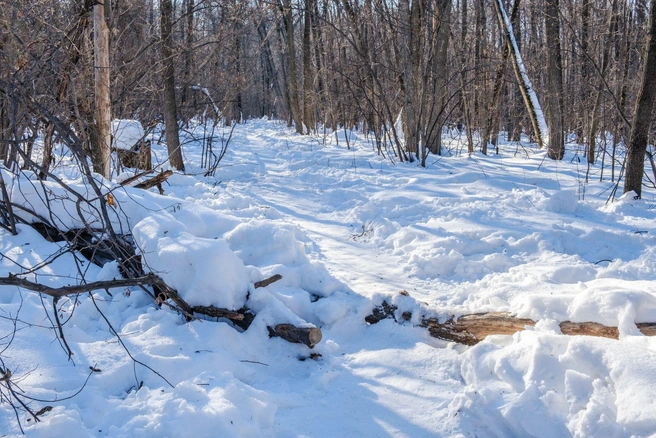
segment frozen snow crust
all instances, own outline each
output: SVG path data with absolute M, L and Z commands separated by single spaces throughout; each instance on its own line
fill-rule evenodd
M 99 369 L 75 398 L 33 406 L 54 406 L 36 425 L 21 416 L 28 436 L 194 437 L 477 436 L 651 436 L 656 430 L 656 339 L 641 336 L 634 323 L 656 321 L 656 210 L 652 191 L 636 202 L 630 195 L 605 205 L 612 183 L 598 181 L 600 168 L 593 166 L 589 184 L 583 183 L 585 169 L 571 148 L 563 161 L 554 163 L 529 145 L 501 144 L 501 155 L 486 156 L 461 154 L 458 136 L 444 137 L 453 156 L 429 157 L 426 170 L 413 163 L 395 164 L 375 154 L 365 138 L 348 131 L 350 150 L 343 134 L 302 138 L 275 121 L 258 120 L 237 126 L 227 154 L 214 177 L 203 177 L 198 144 L 184 141 L 187 174 L 170 177 L 164 196 L 138 189 L 115 189 L 115 225 L 131 230 L 145 262 L 192 304 L 237 308 L 247 305 L 258 314 L 252 326 L 243 334 L 224 322 L 186 321 L 178 314 L 157 306 L 138 289 L 94 292 L 95 301 L 135 357 L 165 377 L 172 385 L 129 358 L 88 297 L 60 303 L 66 337 L 74 352 L 75 367 L 66 357 L 46 319 L 39 295 L 18 288 L 0 287 L 0 337 L 14 330 L 8 317 L 19 315 L 19 332 L 2 357 L 27 394 L 45 400 L 62 399 L 80 390 L 92 367 Z M 368 327 L 363 318 L 385 298 L 406 310 L 433 312 L 438 317 L 486 311 L 505 311 L 540 321 L 537 326 L 511 336 L 491 336 L 473 348 L 432 339 L 424 329 L 387 320 Z M 0 230 L 0 276 L 36 266 L 60 248 L 22 225 L 17 237 Z M 31 278 L 57 287 L 78 281 L 78 265 L 90 281 L 119 277 L 115 262 L 100 269 L 65 253 Z M 282 322 L 321 327 L 323 334 L 318 360 L 309 359 L 311 349 L 269 337 L 266 326 Z M 620 341 L 559 334 L 558 321 L 594 321 L 620 328 Z M 37 196 L 58 186 L 25 179 L 18 181 L 4 173 L 16 200 L 24 199 L 40 214 L 48 213 Z M 61 227 L 77 227 L 74 203 L 63 196 L 54 207 Z M 0 437 L 20 434 L 12 410 L 0 403 Z M 62 167 L 62 179 L 82 191 L 82 180 L 71 168 Z M 265 288 L 253 289 L 254 282 L 278 273 L 283 279 Z M 165 146 L 153 145 L 154 163 L 166 156 Z M 405 288 L 410 298 L 397 294 Z

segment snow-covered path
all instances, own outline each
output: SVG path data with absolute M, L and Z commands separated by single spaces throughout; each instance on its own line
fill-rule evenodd
M 628 196 L 606 206 L 610 182 L 583 184 L 583 169 L 570 153 L 562 162 L 543 161 L 544 152 L 503 144 L 500 156 L 465 155 L 456 137 L 445 140 L 453 155 L 429 159 L 426 170 L 410 163 L 394 163 L 374 153 L 369 143 L 351 132 L 347 150 L 345 138 L 297 136 L 279 122 L 256 120 L 237 126 L 229 149 L 214 177 L 204 177 L 197 143 L 185 142 L 187 174 L 170 177 L 164 196 L 136 191 L 114 192 L 148 264 L 191 301 L 238 307 L 245 301 L 247 284 L 278 272 L 284 278 L 264 289 L 249 289 L 247 305 L 259 314 L 251 327 L 242 334 L 224 322 L 184 322 L 176 313 L 155 307 L 142 293 L 113 290 L 112 296 L 98 292 L 95 300 L 134 355 L 167 378 L 171 384 L 130 361 L 88 298 L 62 305 L 62 312 L 74 312 L 65 328 L 78 367 L 66 362 L 51 330 L 43 326 L 44 311 L 38 296 L 4 288 L 0 292 L 3 316 L 19 312 L 25 324 L 5 355 L 19 364 L 27 391 L 43 399 L 61 398 L 80 388 L 90 365 L 103 371 L 92 376 L 84 390 L 70 401 L 57 402 L 39 425 L 26 428 L 29 436 L 251 436 L 295 437 L 378 436 L 418 437 L 447 436 L 650 436 L 656 428 L 656 342 L 636 332 L 635 322 L 656 321 L 656 212 L 653 199 L 635 201 Z M 368 326 L 363 319 L 384 297 L 416 313 L 425 310 L 441 317 L 474 312 L 507 311 L 540 321 L 536 327 L 512 336 L 493 336 L 470 348 L 431 338 L 425 329 L 388 320 Z M 30 267 L 57 250 L 25 227 L 17 237 L 0 234 L 3 256 L 0 275 L 15 271 L 17 264 Z M 268 337 L 267 326 L 281 322 L 321 326 L 324 340 L 313 349 Z M 620 328 L 620 341 L 559 335 L 558 321 L 595 321 Z M 68 254 L 49 266 L 54 284 L 77 274 Z M 0 435 L 18 433 L 12 411 L 0 403 Z M 115 266 L 91 267 L 88 276 L 106 280 L 118 274 Z M 12 330 L 8 319 L 0 318 L 0 330 Z M 599 168 L 593 167 L 591 181 L 598 179 Z M 155 148 L 156 157 L 165 155 L 164 147 Z M 411 298 L 397 295 L 405 289 Z

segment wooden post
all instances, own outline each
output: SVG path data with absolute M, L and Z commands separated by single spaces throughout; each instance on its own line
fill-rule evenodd
M 106 178 L 110 178 L 111 130 L 110 74 L 109 53 L 109 31 L 106 19 L 106 9 L 109 9 L 109 0 L 97 0 L 93 8 L 94 38 L 94 80 L 95 102 L 95 118 L 98 137 L 92 146 L 92 159 L 94 171 Z

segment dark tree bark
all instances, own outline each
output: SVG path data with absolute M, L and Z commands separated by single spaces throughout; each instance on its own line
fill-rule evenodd
M 427 111 L 429 115 L 427 122 L 427 132 L 425 138 L 427 148 L 434 154 L 441 154 L 442 146 L 442 129 L 444 122 L 445 109 L 448 98 L 448 81 L 449 77 L 448 60 L 448 49 L 451 30 L 450 31 L 451 13 L 451 0 L 437 0 L 435 3 L 436 10 L 432 12 L 435 14 L 435 52 L 432 63 L 433 85 L 433 94 L 431 108 Z M 424 165 L 426 154 L 422 158 L 422 165 Z
M 287 49 L 289 69 L 289 75 L 288 79 L 289 85 L 288 89 L 290 106 L 297 134 L 303 134 L 303 123 L 298 98 L 297 66 L 296 65 L 296 53 L 294 35 L 293 13 L 291 4 L 291 0 L 284 0 L 284 4 L 282 5 L 283 19 L 285 26 L 285 33 Z
M 512 93 L 513 105 L 509 108 L 508 139 L 511 141 L 519 142 L 521 140 L 522 128 L 522 118 L 523 116 L 521 110 L 522 93 L 520 87 L 516 84 L 512 84 L 509 94 L 510 98 Z M 522 36 L 520 22 L 520 15 L 521 13 L 518 4 L 516 17 L 511 17 L 511 21 L 514 36 L 518 49 L 521 50 L 522 46 Z
M 601 68 L 599 73 L 600 77 L 598 81 L 598 89 L 595 91 L 596 95 L 591 115 L 589 130 L 587 133 L 588 139 L 587 158 L 588 164 L 594 164 L 596 157 L 596 140 L 600 119 L 599 114 L 603 97 L 602 90 L 604 79 L 608 66 L 610 58 L 610 51 L 612 46 L 611 41 L 613 29 L 615 25 L 618 0 L 613 0 L 612 9 L 609 20 L 609 28 L 603 49 Z
M 470 93 L 467 92 L 468 72 L 467 59 L 468 57 L 465 49 L 467 46 L 468 20 L 468 1 L 462 1 L 461 24 L 460 70 L 460 88 L 459 92 L 461 101 L 460 103 L 462 108 L 462 116 L 466 131 L 468 150 L 474 151 L 471 114 L 469 101 L 470 97 Z
M 401 23 L 402 57 L 404 99 L 403 104 L 404 133 L 406 148 L 411 157 L 416 156 L 419 152 L 418 146 L 419 144 L 419 127 L 417 101 L 417 92 L 416 73 L 418 65 L 418 59 L 420 55 L 419 45 L 419 36 L 422 32 L 420 14 L 419 0 L 403 0 L 399 2 Z
M 171 166 L 180 171 L 184 171 L 184 165 L 180 145 L 177 118 L 177 108 L 175 90 L 174 57 L 173 52 L 172 29 L 172 4 L 171 0 L 161 0 L 160 4 L 161 22 L 161 39 L 162 49 L 164 93 L 163 94 L 163 107 L 168 153 Z
M 194 0 L 184 0 L 184 7 L 186 16 L 185 27 L 184 69 L 183 78 L 184 81 L 181 102 L 183 111 L 186 105 L 189 105 L 191 98 L 191 85 L 193 81 L 192 74 L 194 60 L 193 55 L 194 29 L 194 9 L 195 7 Z
M 634 191 L 638 197 L 641 197 L 645 155 L 648 142 L 649 130 L 651 124 L 652 110 L 656 96 L 656 9 L 653 0 L 650 7 L 649 22 L 649 34 L 645 49 L 646 55 L 644 62 L 640 90 L 634 112 L 633 124 L 627 149 L 626 170 L 624 193 Z
M 311 13 L 314 8 L 313 4 L 313 0 L 305 0 L 304 21 L 302 49 L 303 77 L 303 120 L 307 130 L 307 134 L 310 134 L 314 127 L 313 102 L 311 89 L 313 82 L 311 75 Z
M 562 63 L 560 39 L 559 0 L 546 0 L 545 21 L 545 28 L 547 51 L 548 97 L 547 115 L 550 135 L 549 136 L 547 155 L 554 160 L 561 160 L 564 155 L 563 120 L 563 92 Z

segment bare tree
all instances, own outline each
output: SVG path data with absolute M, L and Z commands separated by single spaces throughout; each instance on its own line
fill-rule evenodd
M 644 51 L 645 55 L 641 80 L 641 86 L 636 103 L 632 128 L 627 148 L 626 171 L 624 193 L 634 191 L 639 198 L 642 194 L 642 182 L 644 171 L 644 164 L 654 103 L 656 99 L 656 7 L 652 1 L 650 6 L 649 21 L 649 34 Z
M 109 32 L 107 16 L 110 9 L 110 0 L 95 3 L 93 9 L 94 39 L 94 54 L 95 60 L 94 73 L 95 105 L 96 137 L 92 144 L 92 157 L 94 170 L 106 178 L 110 178 L 111 131 L 110 73 L 109 54 Z
M 546 144 L 549 135 L 543 113 L 532 84 L 526 71 L 519 49 L 515 40 L 512 25 L 500 0 L 495 0 L 494 2 L 501 27 L 504 33 L 505 40 L 509 47 L 512 62 L 516 77 L 533 127 L 533 131 L 538 144 L 541 148 Z
M 172 4 L 171 0 L 163 0 L 160 2 L 161 24 L 161 41 L 163 69 L 163 81 L 164 85 L 163 98 L 163 110 L 166 128 L 166 135 L 169 158 L 171 166 L 181 171 L 184 171 L 184 164 L 180 144 L 178 128 L 177 109 L 175 87 L 175 70 L 172 34 Z
M 545 16 L 545 20 L 547 55 L 547 71 L 548 75 L 547 98 L 548 102 L 547 111 L 549 130 L 549 134 L 547 150 L 547 155 L 554 160 L 561 160 L 564 155 L 563 118 L 563 89 L 562 66 L 560 35 L 559 0 L 546 0 Z

